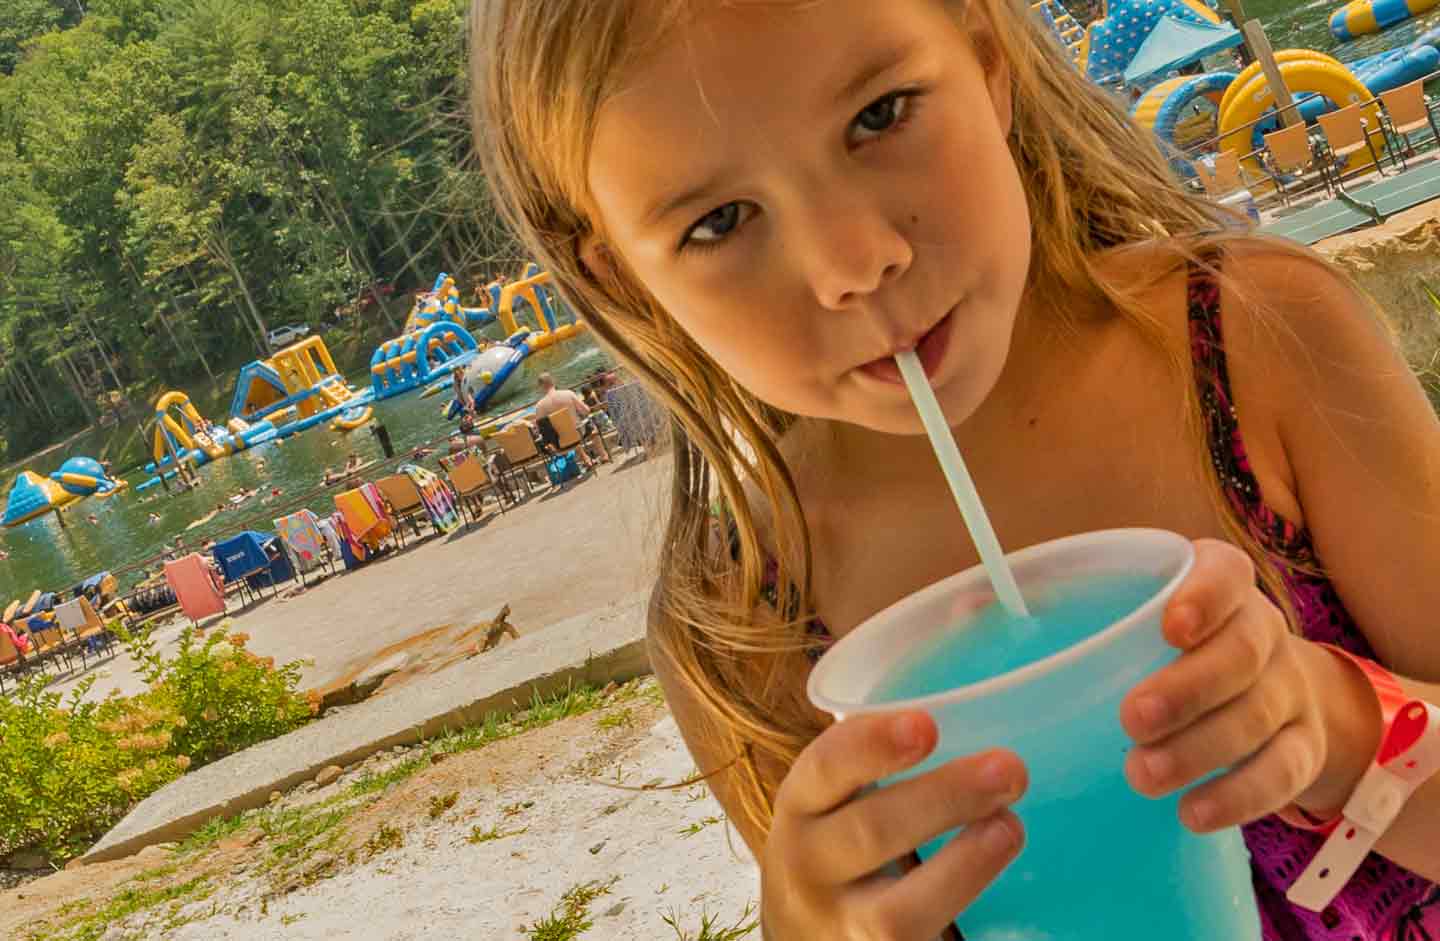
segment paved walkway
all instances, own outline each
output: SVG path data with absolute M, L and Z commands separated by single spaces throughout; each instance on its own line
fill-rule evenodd
M 504 604 L 511 607 L 510 621 L 524 635 L 624 598 L 647 592 L 652 583 L 670 461 L 663 456 L 644 461 L 620 461 L 554 495 L 539 495 L 500 516 L 489 502 L 490 516 L 480 524 L 442 536 L 432 536 L 398 554 L 349 573 L 332 576 L 293 598 L 266 599 L 235 613 L 233 629 L 250 634 L 249 650 L 282 663 L 311 657 L 315 662 L 303 674 L 302 687 L 322 686 L 369 660 L 377 651 L 431 629 L 451 625 L 463 628 L 490 620 Z M 89 696 L 98 700 L 114 688 L 129 696 L 144 689 L 127 655 L 121 655 L 87 671 L 101 675 Z M 185 623 L 182 619 L 163 628 L 158 636 L 162 649 L 172 648 Z M 64 692 L 80 678 L 77 674 L 55 685 Z

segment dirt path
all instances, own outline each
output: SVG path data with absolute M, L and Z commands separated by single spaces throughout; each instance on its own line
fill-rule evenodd
M 320 788 L 312 781 L 235 822 L 209 828 L 185 847 L 150 849 L 130 859 L 63 872 L 0 895 L 0 935 L 25 941 L 163 939 L 175 941 L 242 939 L 355 939 L 399 941 L 415 938 L 696 939 L 707 913 L 718 927 L 740 927 L 730 938 L 759 938 L 746 909 L 758 895 L 755 871 L 705 788 L 655 789 L 690 776 L 694 768 L 651 678 L 576 704 L 596 709 L 476 748 L 448 753 L 434 745 L 375 756 Z M 486 733 L 471 729 L 466 740 L 473 746 Z

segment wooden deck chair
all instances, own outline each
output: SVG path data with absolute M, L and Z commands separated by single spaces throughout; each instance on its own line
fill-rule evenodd
M 0 630 L 0 693 L 4 692 L 4 682 L 6 677 L 13 677 L 18 681 L 21 676 L 30 669 L 32 665 L 30 659 L 20 652 L 6 632 Z
M 1328 196 L 1330 190 L 1329 179 L 1323 162 L 1317 159 L 1311 145 L 1307 126 L 1302 121 L 1292 125 L 1264 135 L 1264 144 L 1269 157 L 1267 173 L 1280 195 L 1282 203 L 1288 205 L 1290 201 L 1289 187 L 1283 178 L 1287 175 L 1303 174 L 1310 169 L 1318 169 Z
M 32 644 L 31 656 L 37 665 L 43 668 L 48 663 L 53 662 L 58 665 L 63 658 L 67 670 L 72 668 L 71 655 L 75 648 L 73 642 L 65 636 L 63 629 L 56 623 L 52 622 L 52 626 L 30 632 L 29 637 Z
M 528 427 L 522 423 L 516 422 L 493 436 L 493 440 L 499 444 L 508 463 L 510 474 L 518 474 L 523 481 L 527 495 L 533 492 L 528 472 L 531 467 L 543 465 L 545 458 L 539 451 Z
M 1222 151 L 1213 156 L 1213 162 L 1197 161 L 1192 164 L 1205 190 L 1210 197 L 1217 200 L 1246 188 L 1247 184 L 1241 168 L 1238 155 L 1231 151 Z
M 557 434 L 560 450 L 568 450 L 592 439 L 599 444 L 603 460 L 607 462 L 611 461 L 611 455 L 602 437 L 592 424 L 583 439 L 579 429 L 579 422 L 576 414 L 572 408 L 566 407 L 548 416 Z
M 448 470 L 448 477 L 467 519 L 467 529 L 472 518 L 477 521 L 484 508 L 484 500 L 487 493 L 493 492 L 503 514 L 506 508 L 503 491 L 498 482 L 492 479 L 482 457 L 469 453 Z
M 1403 170 L 1409 168 L 1404 156 L 1407 149 L 1413 157 L 1416 151 L 1410 135 L 1429 127 L 1432 142 L 1440 143 L 1440 130 L 1437 126 L 1431 108 L 1432 102 L 1424 93 L 1423 80 L 1417 80 L 1408 84 L 1381 94 L 1380 99 L 1383 110 L 1383 121 L 1390 136 L 1394 139 Z
M 1368 151 L 1375 169 L 1383 175 L 1379 154 L 1374 145 L 1373 135 L 1382 131 L 1377 123 L 1367 117 L 1366 106 L 1359 103 L 1318 116 L 1318 122 L 1330 152 L 1330 169 L 1338 186 L 1342 179 L 1345 164 L 1351 156 L 1363 150 Z
M 418 519 L 430 520 L 429 514 L 418 488 L 409 476 L 402 474 L 395 474 L 378 479 L 375 483 L 386 503 L 387 509 L 394 520 L 396 532 L 403 535 L 404 523 L 408 520 L 414 528 L 416 537 L 420 535 Z
M 98 646 L 108 649 L 112 646 L 112 639 L 107 628 L 87 598 L 81 596 L 57 607 L 55 611 L 57 622 L 61 629 L 69 632 L 75 648 L 82 658 L 82 667 L 88 665 L 88 657 L 93 646 L 98 642 Z

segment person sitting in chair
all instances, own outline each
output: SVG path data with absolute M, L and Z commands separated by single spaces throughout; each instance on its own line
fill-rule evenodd
M 537 425 L 539 420 L 569 408 L 575 412 L 577 420 L 577 428 L 582 442 L 577 451 L 581 462 L 586 470 L 594 470 L 594 459 L 590 456 L 583 442 L 596 432 L 590 420 L 591 409 L 580 395 L 570 390 L 558 389 L 552 374 L 545 372 L 538 377 L 538 383 L 542 396 L 535 406 L 534 418 Z

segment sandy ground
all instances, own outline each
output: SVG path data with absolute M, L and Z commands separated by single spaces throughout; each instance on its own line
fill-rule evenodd
M 661 456 L 645 460 L 619 458 L 596 475 L 553 494 L 540 494 L 501 515 L 490 500 L 487 518 L 468 528 L 410 543 L 404 551 L 352 572 L 331 576 L 301 592 L 283 591 L 241 610 L 232 599 L 232 628 L 250 635 L 249 649 L 282 663 L 311 657 L 315 663 L 304 672 L 303 686 L 322 686 L 370 661 L 378 651 L 437 628 L 465 629 L 491 619 L 504 604 L 511 606 L 511 623 L 526 633 L 644 591 L 654 582 L 653 562 L 669 461 Z M 98 676 L 89 698 L 101 698 L 113 689 L 129 696 L 144 689 L 128 656 L 123 654 L 58 680 L 53 687 L 65 693 L 85 674 Z M 187 622 L 179 618 L 161 626 L 156 635 L 162 650 L 171 651 Z
M 296 847 L 296 829 L 275 823 L 308 812 L 319 818 L 324 801 L 342 794 L 366 773 L 380 773 L 419 752 L 376 755 L 323 788 L 308 783 L 250 816 L 237 832 L 200 852 L 152 848 L 128 859 L 59 873 L 0 895 L 0 937 L 70 938 L 77 919 L 135 891 L 160 892 L 204 878 L 193 891 L 108 923 L 101 941 L 247 939 L 522 939 L 542 919 L 564 909 L 563 894 L 588 883 L 607 889 L 586 907 L 583 940 L 696 938 L 705 913 L 726 927 L 754 920 L 746 911 L 758 897 L 757 872 L 704 786 L 654 789 L 693 774 L 693 764 L 650 679 L 618 690 L 604 707 L 431 765 L 356 807 L 341 823 Z

